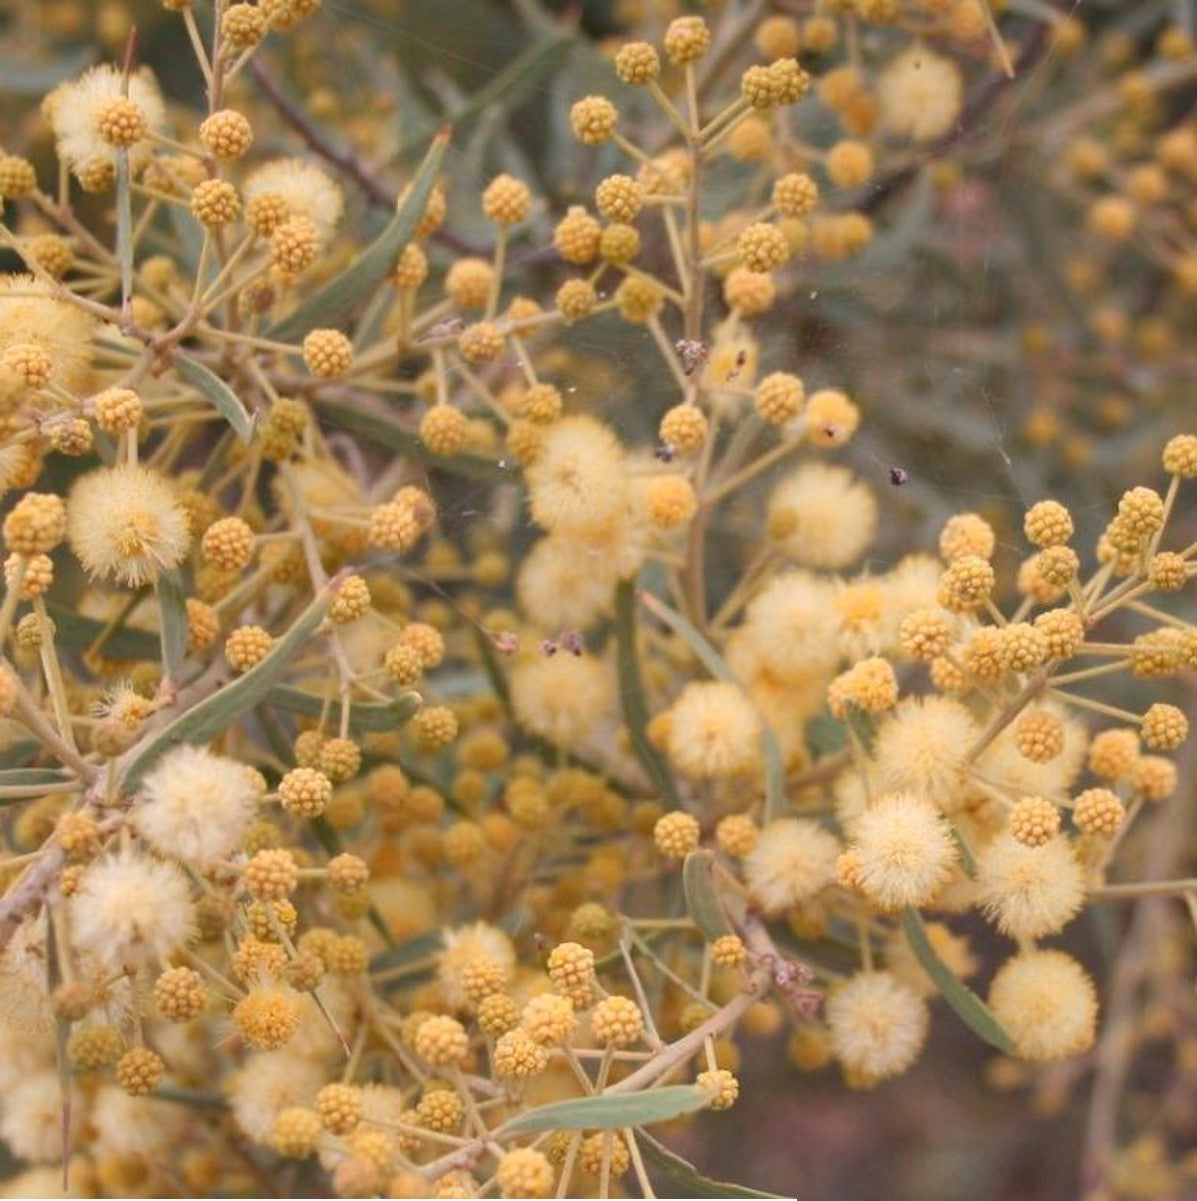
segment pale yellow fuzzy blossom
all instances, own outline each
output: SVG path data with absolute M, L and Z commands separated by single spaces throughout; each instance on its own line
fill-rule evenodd
M 865 550 L 874 533 L 878 512 L 876 499 L 870 489 L 844 467 L 810 461 L 782 479 L 770 495 L 767 512 L 768 529 L 788 558 L 806 568 L 841 569 L 855 562 Z
M 670 756 L 683 772 L 691 777 L 728 779 L 751 772 L 759 762 L 761 722 L 758 713 L 740 688 L 726 681 L 688 683 L 670 710 L 668 747 Z
M 285 205 L 288 219 L 301 217 L 311 221 L 322 241 L 327 241 L 335 230 L 341 218 L 344 207 L 344 197 L 340 186 L 334 179 L 312 161 L 300 158 L 282 158 L 264 163 L 248 175 L 242 188 L 243 199 L 247 207 L 264 196 L 277 196 Z
M 138 831 L 160 854 L 169 855 L 204 872 L 237 850 L 255 813 L 257 794 L 244 765 L 201 748 L 183 745 L 165 754 L 142 782 L 141 795 L 130 819 Z
M 187 881 L 175 865 L 127 850 L 101 860 L 88 868 L 77 893 L 71 898 L 72 940 L 79 950 L 112 967 L 147 964 L 163 960 L 192 936 L 194 925 L 193 906 Z
M 770 823 L 762 829 L 757 845 L 744 859 L 745 880 L 752 895 L 766 913 L 777 913 L 813 897 L 832 880 L 839 844 L 835 837 L 817 823 L 809 819 L 785 818 Z
M 112 65 L 100 65 L 90 69 L 77 79 L 61 84 L 45 99 L 44 108 L 55 136 L 58 154 L 72 171 L 82 174 L 102 164 L 111 169 L 115 166 L 117 149 L 101 135 L 98 120 L 107 105 L 120 100 L 126 94 L 126 82 L 121 71 Z M 141 67 L 128 75 L 127 98 L 140 114 L 144 124 L 144 134 L 127 148 L 132 170 L 140 170 L 152 152 L 147 136 L 152 132 L 164 132 L 165 105 L 156 77 L 148 67 Z
M 921 44 L 915 44 L 902 51 L 885 66 L 878 79 L 877 93 L 883 120 L 889 130 L 918 142 L 933 141 L 949 132 L 959 117 L 963 102 L 963 82 L 960 70 L 956 63 Z
M 72 548 L 89 575 L 136 587 L 155 581 L 162 571 L 179 565 L 191 541 L 188 519 L 167 479 L 146 466 L 127 466 L 98 469 L 80 478 L 71 490 L 68 503 L 68 535 Z
M 887 972 L 862 972 L 831 992 L 826 1005 L 826 1014 L 834 1053 L 846 1070 L 866 1085 L 904 1072 L 916 1059 L 925 1041 L 929 1025 L 929 1016 L 925 1003 L 916 993 Z

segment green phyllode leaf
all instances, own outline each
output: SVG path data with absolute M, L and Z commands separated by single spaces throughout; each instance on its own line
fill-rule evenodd
M 1014 1050 L 1013 1040 L 989 1007 L 957 977 L 936 953 L 928 938 L 925 925 L 918 911 L 908 907 L 902 911 L 901 920 L 905 936 L 921 965 L 938 987 L 946 1002 L 979 1037 L 1002 1052 L 1009 1054 Z
M 705 850 L 696 850 L 687 855 L 683 864 L 683 888 L 688 914 L 707 940 L 712 942 L 719 938 L 734 933 L 719 898 L 714 879 L 713 871 L 715 859 L 712 852 Z
M 295 341 L 314 328 L 342 324 L 353 309 L 364 300 L 393 270 L 400 254 L 412 237 L 423 215 L 449 142 L 450 131 L 446 128 L 436 135 L 423 161 L 413 177 L 408 194 L 382 232 L 346 269 L 318 291 L 296 310 L 269 328 L 267 336 L 276 341 Z
M 780 1201 L 784 1195 L 768 1193 L 727 1182 L 715 1180 L 702 1175 L 694 1166 L 647 1133 L 639 1131 L 636 1137 L 645 1160 L 665 1173 L 680 1187 L 676 1195 L 692 1197 L 743 1198 L 765 1198 Z
M 638 758 L 653 784 L 672 809 L 680 806 L 680 800 L 668 767 L 647 736 L 648 710 L 636 647 L 636 613 L 634 580 L 621 580 L 616 589 L 615 629 L 617 641 L 619 690 L 624 720 Z
M 637 1093 L 600 1095 L 544 1105 L 526 1112 L 504 1124 L 497 1133 L 505 1135 L 534 1133 L 566 1129 L 583 1130 L 600 1130 L 621 1129 L 670 1120 L 678 1116 L 708 1107 L 712 1098 L 711 1093 L 694 1085 L 670 1085 Z
M 226 420 L 241 440 L 248 443 L 251 438 L 254 422 L 244 405 L 228 385 L 206 366 L 193 358 L 181 353 L 175 355 L 174 366 L 180 377 L 203 394 Z
M 332 587 L 326 587 L 302 613 L 291 628 L 258 664 L 153 734 L 147 742 L 132 748 L 118 765 L 123 787 L 131 790 L 161 755 L 175 746 L 187 743 L 195 745 L 206 744 L 229 726 L 242 714 L 265 700 L 278 679 L 291 663 L 323 619 L 333 596 Z

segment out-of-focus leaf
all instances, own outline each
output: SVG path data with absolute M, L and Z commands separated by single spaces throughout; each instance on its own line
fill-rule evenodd
M 949 1005 L 979 1037 L 1002 1052 L 1009 1054 L 1014 1050 L 1013 1040 L 989 1007 L 956 976 L 937 954 L 929 941 L 924 923 L 918 911 L 908 907 L 902 911 L 901 920 L 905 936 L 921 965 L 934 982 Z
M 205 365 L 184 354 L 176 354 L 174 360 L 176 370 L 183 379 L 206 396 L 226 420 L 243 442 L 249 442 L 253 429 L 253 419 L 243 404 L 230 387 Z
M 7 94 L 41 96 L 65 80 L 75 77 L 95 61 L 98 52 L 94 45 L 86 45 L 65 54 L 59 58 L 43 62 L 33 62 L 6 54 L 0 56 L 0 90 Z
M 604 1130 L 619 1129 L 666 1121 L 681 1115 L 708 1107 L 713 1099 L 710 1092 L 693 1085 L 672 1085 L 637 1093 L 601 1095 L 548 1104 L 526 1112 L 504 1124 L 500 1129 L 504 1135 L 532 1133 L 565 1129 L 580 1130 Z
M 161 574 L 156 585 L 161 625 L 161 646 L 164 664 L 169 675 L 175 678 L 186 652 L 188 625 L 183 584 L 178 569 L 171 569 Z
M 637 651 L 635 585 L 633 580 L 621 580 L 616 589 L 615 623 L 619 688 L 624 721 L 637 756 L 649 777 L 670 808 L 677 808 L 680 802 L 671 773 L 661 756 L 647 736 L 648 710 Z
M 179 252 L 180 264 L 188 269 L 189 278 L 193 278 L 199 265 L 204 239 L 203 229 L 189 208 L 178 205 L 171 205 L 168 210 L 172 231 L 175 235 Z
M 323 619 L 334 594 L 327 586 L 309 605 L 287 632 L 258 664 L 194 706 L 157 732 L 143 745 L 134 746 L 117 764 L 123 786 L 128 789 L 133 787 L 163 753 L 180 744 L 204 745 L 228 727 L 242 714 L 262 702 Z
M 106 629 L 106 623 L 79 614 L 61 604 L 48 601 L 47 610 L 55 625 L 55 642 L 57 646 L 80 651 L 87 650 Z M 159 640 L 152 632 L 122 625 L 110 633 L 103 642 L 102 653 L 108 657 L 142 659 L 157 657 L 160 649 Z
M 535 91 L 556 66 L 572 39 L 572 32 L 559 30 L 536 42 L 511 62 L 473 95 L 462 107 L 444 117 L 444 123 L 451 125 L 456 135 L 464 136 L 480 115 L 501 104 L 512 104 Z M 398 155 L 404 156 L 424 143 L 429 131 L 423 131 L 401 142 Z
M 351 400 L 315 397 L 314 402 L 322 417 L 331 423 L 358 434 L 376 445 L 397 451 L 415 460 L 436 466 L 439 470 L 473 479 L 495 481 L 510 478 L 511 472 L 494 461 L 479 455 L 467 452 L 445 457 L 433 455 L 416 433 L 400 424 L 397 420 Z
M 420 700 L 413 694 L 405 694 L 389 704 L 375 703 L 359 703 L 350 705 L 349 726 L 354 732 L 368 732 L 393 730 L 406 723 L 420 707 Z M 266 703 L 274 708 L 318 718 L 324 711 L 324 697 L 287 685 L 279 685 L 272 688 L 266 698 Z M 334 726 L 339 724 L 341 708 L 339 700 L 334 700 L 329 707 L 329 720 Z
M 782 1201 L 783 1195 L 769 1193 L 726 1182 L 713 1180 L 700 1174 L 690 1163 L 672 1151 L 652 1136 L 643 1131 L 638 1131 L 636 1137 L 645 1160 L 665 1173 L 679 1186 L 676 1195 L 691 1197 L 743 1198 L 763 1198 Z
M 682 638 L 711 674 L 722 681 L 744 688 L 718 652 L 686 618 L 649 592 L 640 591 L 641 602 L 657 617 Z M 765 763 L 765 814 L 767 820 L 773 820 L 782 814 L 785 802 L 785 782 L 784 767 L 779 745 L 771 728 L 762 720 L 762 746 Z
M 431 931 L 405 940 L 394 947 L 380 953 L 371 960 L 369 967 L 371 973 L 378 973 L 400 968 L 417 963 L 440 951 L 444 946 L 441 932 Z
M 688 913 L 695 924 L 707 939 L 712 942 L 719 938 L 733 933 L 719 898 L 713 877 L 714 857 L 712 852 L 705 850 L 696 850 L 687 855 L 683 864 L 683 889 Z
M 292 313 L 270 327 L 267 336 L 276 341 L 296 341 L 313 328 L 328 325 L 340 327 L 349 315 L 394 269 L 399 255 L 412 237 L 424 212 L 449 142 L 450 131 L 446 129 L 436 135 L 422 163 L 412 178 L 408 194 L 382 232 L 350 265 Z

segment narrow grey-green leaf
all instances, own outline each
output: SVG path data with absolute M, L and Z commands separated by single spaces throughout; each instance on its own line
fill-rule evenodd
M 473 479 L 495 482 L 512 478 L 512 472 L 493 460 L 474 453 L 466 452 L 444 457 L 434 455 L 414 431 L 388 415 L 351 400 L 338 397 L 334 399 L 315 396 L 314 402 L 322 418 L 330 423 L 357 434 L 376 445 L 393 450 L 417 461 L 435 466 L 440 471 Z
M 188 625 L 183 584 L 178 568 L 162 572 L 156 584 L 161 626 L 160 637 L 163 660 L 168 675 L 177 679 L 178 671 L 186 652 Z
M 342 272 L 293 312 L 269 328 L 267 336 L 276 341 L 297 341 L 313 328 L 328 325 L 340 326 L 348 316 L 394 269 L 399 255 L 412 237 L 423 214 L 449 141 L 449 130 L 443 130 L 432 139 L 432 144 L 411 182 L 408 194 L 380 235 Z
M 227 384 L 204 364 L 182 353 L 176 353 L 174 363 L 178 374 L 189 384 L 204 394 L 225 419 L 243 442 L 249 442 L 253 429 L 253 419 L 241 401 Z
M 719 653 L 687 619 L 651 593 L 642 590 L 639 595 L 642 602 L 656 617 L 682 638 L 711 674 L 718 679 L 744 689 L 743 685 L 730 669 Z M 785 804 L 785 772 L 779 744 L 771 728 L 762 720 L 761 727 L 761 738 L 765 769 L 765 816 L 768 821 L 782 816 Z
M 694 1085 L 672 1085 L 636 1093 L 607 1094 L 548 1104 L 525 1112 L 503 1125 L 499 1131 L 505 1135 L 522 1134 L 561 1130 L 600 1130 L 619 1129 L 666 1121 L 708 1107 L 713 1094 Z
M 356 732 L 372 732 L 393 730 L 406 723 L 419 709 L 421 702 L 417 696 L 409 693 L 401 696 L 389 704 L 377 703 L 358 703 L 350 705 L 349 728 Z M 266 697 L 266 704 L 274 708 L 319 718 L 324 712 L 325 698 L 288 685 L 275 685 Z M 333 700 L 329 706 L 328 719 L 333 726 L 339 726 L 341 707 L 340 700 Z
M 707 940 L 712 942 L 719 938 L 733 933 L 719 898 L 714 879 L 714 854 L 707 850 L 697 850 L 689 853 L 684 860 L 682 873 L 683 887 L 687 910 L 691 918 Z
M 126 753 L 118 763 L 118 771 L 123 787 L 131 790 L 163 753 L 180 744 L 204 745 L 228 727 L 243 713 L 261 703 L 312 635 L 324 617 L 333 595 L 331 587 L 326 587 L 307 607 L 288 631 L 259 663 L 194 706 Z
M 619 689 L 624 721 L 637 756 L 654 786 L 671 808 L 678 808 L 680 802 L 672 776 L 662 757 L 650 741 L 646 731 L 649 715 L 640 668 L 636 635 L 635 585 L 633 580 L 621 580 L 616 590 L 615 624 Z
M 964 834 L 955 823 L 950 823 L 952 836 L 960 853 L 962 862 L 965 872 L 970 879 L 975 879 L 978 871 L 978 866 L 974 850 L 970 842 Z
M 949 1005 L 958 1015 L 979 1037 L 1002 1052 L 1009 1054 L 1014 1050 L 1013 1040 L 989 1007 L 957 977 L 936 953 L 930 942 L 921 916 L 917 910 L 909 907 L 902 911 L 901 918 L 903 929 L 908 942 L 923 968 L 934 982 Z
M 475 121 L 484 113 L 502 103 L 510 104 L 525 94 L 531 94 L 554 67 L 557 58 L 564 53 L 572 37 L 570 31 L 557 31 L 541 39 L 512 61 L 481 88 L 462 106 L 444 118 L 445 122 L 453 128 L 455 134 L 464 136 Z M 422 144 L 429 134 L 424 130 L 405 140 L 398 149 L 399 157 L 405 156 Z
M 728 1182 L 714 1180 L 699 1173 L 692 1164 L 676 1154 L 655 1138 L 643 1131 L 638 1131 L 636 1137 L 645 1160 L 668 1175 L 679 1187 L 676 1195 L 690 1197 L 745 1198 L 764 1198 L 773 1201 L 784 1201 L 784 1196 L 756 1190 Z
M 122 308 L 128 305 L 132 293 L 133 271 L 133 236 L 131 182 L 128 149 L 120 149 L 116 156 L 115 197 L 116 217 L 116 253 L 120 275 Z
M 430 931 L 405 940 L 394 947 L 378 954 L 370 962 L 369 968 L 372 974 L 389 971 L 420 962 L 443 949 L 444 943 L 440 931 Z
M 50 791 L 57 787 L 75 782 L 75 777 L 68 772 L 53 768 L 12 768 L 10 769 L 0 769 L 0 788 L 36 788 L 43 787 Z

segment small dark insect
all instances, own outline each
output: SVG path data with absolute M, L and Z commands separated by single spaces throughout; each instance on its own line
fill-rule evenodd
M 675 449 L 670 443 L 661 443 L 655 449 L 654 454 L 657 460 L 666 463 L 670 463 L 674 460 L 675 454 Z
M 909 473 L 903 468 L 899 466 L 894 466 L 889 468 L 889 479 L 891 484 L 895 487 L 900 487 L 906 484 L 909 479 Z
M 540 646 L 541 653 L 547 657 L 551 657 L 557 654 L 559 648 L 557 642 L 552 639 L 544 639 Z
M 728 382 L 737 379 L 747 362 L 747 350 L 741 349 L 737 354 L 733 370 L 728 373 L 727 378 Z
M 675 349 L 681 359 L 684 372 L 687 376 L 691 374 L 706 361 L 708 354 L 708 348 L 700 341 L 685 339 L 679 339 L 675 344 Z
M 569 651 L 576 656 L 580 656 L 584 653 L 585 645 L 582 633 L 578 629 L 561 632 L 558 639 L 558 644 L 561 648 Z

